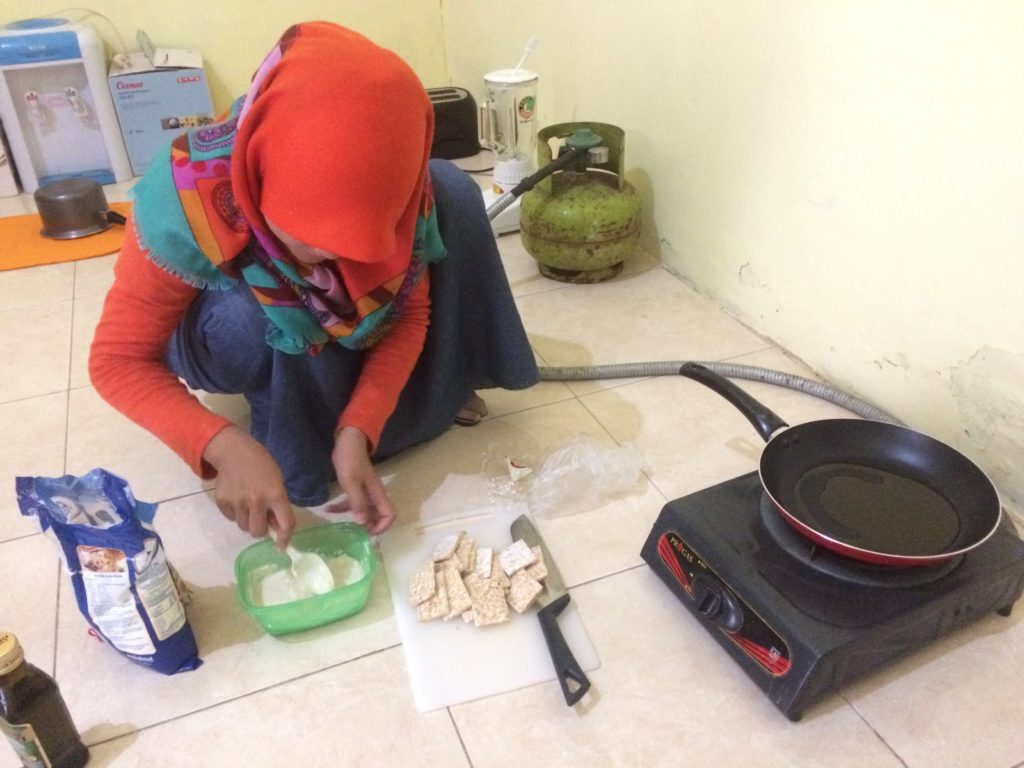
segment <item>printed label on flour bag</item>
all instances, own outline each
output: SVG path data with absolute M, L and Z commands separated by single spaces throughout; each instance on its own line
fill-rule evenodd
M 136 501 L 124 479 L 98 468 L 81 477 L 67 476 L 58 478 L 18 477 L 15 482 L 21 514 L 36 517 L 43 531 L 58 544 L 65 567 L 70 576 L 80 611 L 99 636 L 130 660 L 166 674 L 192 670 L 201 665 L 195 640 L 184 610 L 183 594 L 187 595 L 166 556 L 162 543 L 152 524 L 157 505 Z
M 137 588 L 139 597 L 149 616 L 158 640 L 163 640 L 177 632 L 184 626 L 186 619 L 184 607 L 178 593 L 178 589 L 164 552 L 156 540 L 151 538 L 145 541 L 146 552 L 136 555 Z M 147 552 L 149 557 L 142 559 Z
M 136 654 L 152 654 L 156 650 L 150 639 L 132 593 L 128 568 L 124 552 L 109 548 L 79 546 L 77 549 L 89 616 L 93 617 L 100 631 L 114 647 L 125 653 Z

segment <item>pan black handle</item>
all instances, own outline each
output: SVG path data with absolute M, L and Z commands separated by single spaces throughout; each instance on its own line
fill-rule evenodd
M 118 212 L 112 210 L 108 210 L 101 213 L 101 216 L 104 221 L 112 224 L 125 225 L 127 222 L 127 218 Z
M 754 427 L 765 442 L 769 441 L 776 432 L 790 426 L 776 414 L 728 379 L 697 363 L 684 363 L 679 370 L 679 375 L 692 379 L 706 386 L 724 398 L 739 410 Z

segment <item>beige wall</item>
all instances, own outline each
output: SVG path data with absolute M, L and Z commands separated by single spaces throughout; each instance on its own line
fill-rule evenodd
M 616 123 L 625 129 L 630 177 L 644 192 L 651 220 L 650 233 L 666 264 L 757 330 L 791 350 L 832 381 L 894 412 L 913 426 L 955 443 L 989 470 L 1005 495 L 1024 501 L 1024 49 L 1024 3 L 1008 0 L 562 0 L 445 0 L 444 19 L 452 81 L 474 85 L 487 70 L 513 65 L 530 34 L 542 39 L 529 64 L 540 73 L 539 124 L 584 118 Z
M 528 65 L 540 72 L 539 124 L 588 119 L 616 123 L 626 130 L 629 177 L 645 196 L 648 237 L 668 266 L 757 330 L 788 348 L 830 380 L 889 409 L 911 424 L 958 445 L 990 471 L 1004 493 L 1024 502 L 1024 327 L 1019 296 L 1024 280 L 1024 6 L 1019 0 L 474 0 L 300 0 L 285 3 L 96 0 L 88 5 L 112 19 L 130 47 L 140 26 L 159 44 L 197 46 L 207 59 L 218 108 L 243 89 L 259 58 L 288 24 L 317 16 L 347 24 L 405 55 L 428 85 L 457 84 L 479 93 L 484 72 L 514 65 L 531 34 L 542 38 Z M 24 17 L 24 0 L 0 0 L 0 20 Z M 38 0 L 35 13 L 60 9 L 64 3 Z M 102 19 L 92 22 L 116 46 Z
M 57 14 L 65 18 L 88 20 L 114 52 L 123 44 L 130 51 L 137 51 L 136 32 L 141 27 L 157 46 L 198 48 L 203 54 L 216 110 L 224 110 L 234 97 L 243 93 L 256 67 L 283 31 L 290 25 L 305 20 L 329 20 L 353 28 L 383 46 L 400 52 L 428 87 L 446 82 L 439 0 L 289 0 L 285 2 L 255 0 L 152 0 L 146 3 L 135 0 L 94 0 L 80 4 L 99 15 L 86 17 L 86 12 L 77 9 Z M 22 0 L 0 0 L 0 23 L 59 12 L 71 5 L 65 0 L 37 0 L 30 4 Z

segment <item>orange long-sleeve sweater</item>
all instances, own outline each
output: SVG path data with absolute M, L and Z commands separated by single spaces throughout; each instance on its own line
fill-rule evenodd
M 140 246 L 130 223 L 114 270 L 115 280 L 106 298 L 91 350 L 89 364 L 90 379 L 99 394 L 111 405 L 167 444 L 198 474 L 209 479 L 215 471 L 201 459 L 211 438 L 232 422 L 206 409 L 162 362 L 167 343 L 199 290 L 154 265 Z M 337 427 L 354 426 L 368 437 L 372 450 L 377 444 L 384 425 L 393 410 L 423 347 L 430 315 L 429 283 L 426 276 L 414 290 L 399 321 L 380 342 L 367 352 L 362 371 L 352 395 L 341 414 Z

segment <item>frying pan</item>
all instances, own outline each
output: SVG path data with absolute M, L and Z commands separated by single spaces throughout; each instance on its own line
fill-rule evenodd
M 959 556 L 981 544 L 998 529 L 1002 512 L 998 493 L 987 476 L 968 458 L 946 444 L 909 428 L 881 422 L 855 419 L 827 419 L 791 426 L 731 381 L 698 364 L 685 363 L 678 372 L 712 389 L 741 411 L 767 443 L 760 458 L 759 473 L 763 489 L 785 521 L 805 537 L 830 550 L 861 562 L 900 567 L 934 565 Z

